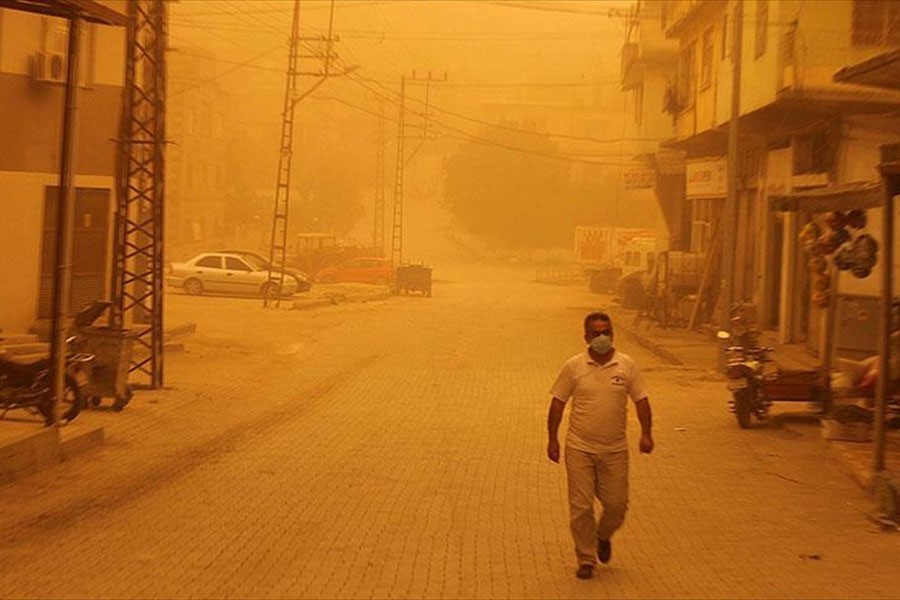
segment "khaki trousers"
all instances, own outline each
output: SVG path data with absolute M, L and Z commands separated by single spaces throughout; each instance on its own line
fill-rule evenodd
M 589 453 L 567 447 L 565 451 L 565 462 L 567 474 L 570 511 L 570 525 L 579 564 L 595 564 L 597 539 L 608 539 L 623 523 L 628 507 L 628 451 L 605 453 Z M 597 521 L 594 514 L 594 497 L 600 501 L 603 509 L 601 518 Z

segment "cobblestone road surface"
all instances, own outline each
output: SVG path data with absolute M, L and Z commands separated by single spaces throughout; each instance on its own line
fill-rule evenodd
M 547 390 L 564 358 L 581 350 L 580 319 L 602 299 L 578 288 L 531 284 L 529 271 L 483 267 L 439 271 L 433 299 L 412 297 L 311 311 L 263 310 L 255 300 L 171 297 L 168 308 L 169 325 L 192 319 L 199 327 L 182 352 L 167 357 L 167 390 L 139 393 L 122 414 L 93 410 L 79 418 L 105 425 L 108 441 L 101 449 L 0 489 L 0 594 L 4 597 L 475 597 L 479 598 L 736 597 L 897 597 L 900 575 L 895 566 L 900 538 L 876 531 L 865 517 L 870 505 L 838 464 L 829 459 L 815 425 L 791 418 L 761 430 L 739 431 L 725 407 L 724 384 L 706 370 L 668 366 L 620 334 L 617 343 L 643 366 L 651 386 L 657 448 L 652 456 L 632 456 L 632 507 L 625 526 L 614 539 L 614 560 L 590 581 L 576 580 L 566 512 L 564 471 L 544 458 Z

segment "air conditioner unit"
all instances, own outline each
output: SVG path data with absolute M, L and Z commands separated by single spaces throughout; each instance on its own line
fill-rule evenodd
M 63 53 L 55 52 L 42 52 L 35 53 L 32 57 L 32 75 L 35 80 L 45 82 L 64 83 L 66 78 L 66 58 Z

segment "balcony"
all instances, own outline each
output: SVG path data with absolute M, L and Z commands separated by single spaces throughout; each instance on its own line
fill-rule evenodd
M 628 90 L 641 85 L 647 71 L 658 71 L 674 73 L 677 65 L 678 42 L 665 39 L 661 37 L 657 38 L 643 39 L 638 42 L 627 42 L 622 46 L 620 74 L 622 90 Z
M 700 19 L 708 18 L 708 15 L 714 14 L 724 11 L 727 7 L 727 0 L 665 0 L 662 13 L 662 28 L 667 38 L 677 38 L 681 36 L 687 26 Z

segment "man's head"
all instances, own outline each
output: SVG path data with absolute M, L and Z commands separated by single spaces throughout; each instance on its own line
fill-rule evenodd
M 597 312 L 587 315 L 584 321 L 584 338 L 588 345 L 590 353 L 598 360 L 611 356 L 612 350 L 613 329 L 610 317 L 605 313 Z
M 593 338 L 603 333 L 613 337 L 613 328 L 610 316 L 602 312 L 595 312 L 587 315 L 584 320 L 584 331 L 585 339 L 589 344 Z

